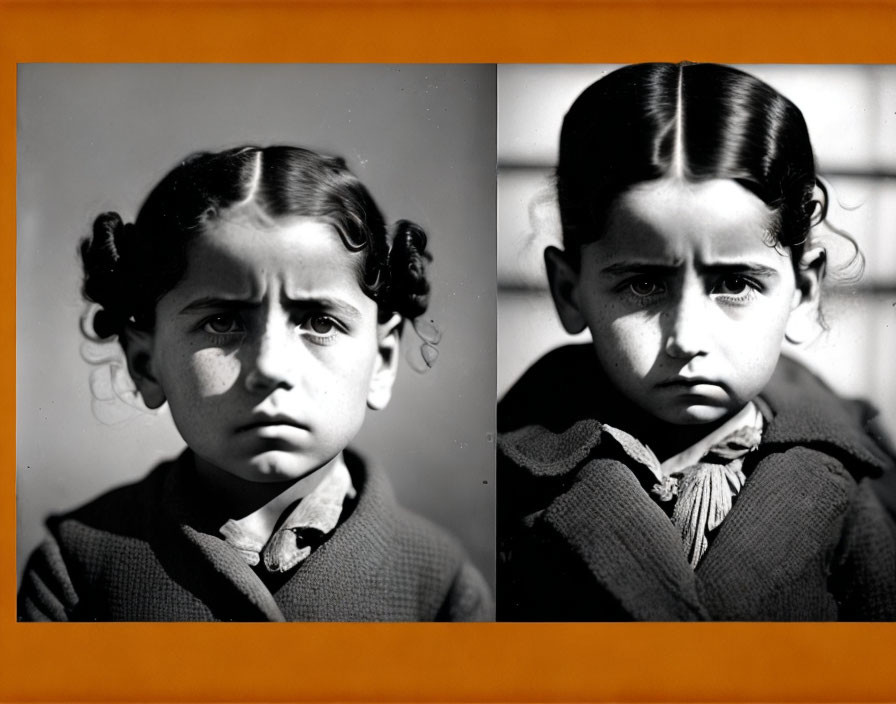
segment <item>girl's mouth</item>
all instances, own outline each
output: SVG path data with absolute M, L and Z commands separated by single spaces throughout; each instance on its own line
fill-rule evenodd
M 257 429 L 283 427 L 290 427 L 302 430 L 308 430 L 307 426 L 287 416 L 279 415 L 275 416 L 259 416 L 255 418 L 248 423 L 238 427 L 236 432 L 245 432 Z
M 704 377 L 693 377 L 677 376 L 658 383 L 657 387 L 664 387 L 683 388 L 690 389 L 701 386 L 710 386 L 726 389 L 726 385 L 722 382 Z
M 678 376 L 656 384 L 656 389 L 674 393 L 677 398 L 683 399 L 691 399 L 696 402 L 709 402 L 713 405 L 727 400 L 730 395 L 730 390 L 727 384 L 718 380 L 701 377 L 682 377 Z

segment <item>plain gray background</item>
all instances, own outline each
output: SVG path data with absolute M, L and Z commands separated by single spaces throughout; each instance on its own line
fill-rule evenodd
M 404 360 L 390 407 L 368 415 L 363 431 L 352 446 L 387 470 L 401 503 L 447 528 L 460 539 L 479 568 L 494 587 L 494 527 L 495 269 L 495 66 L 353 65 L 28 65 L 18 66 L 17 421 L 17 572 L 42 537 L 46 514 L 77 506 L 109 488 L 141 477 L 159 460 L 174 456 L 184 446 L 167 413 L 139 412 L 118 401 L 98 401 L 87 382 L 93 370 L 107 380 L 110 367 L 87 364 L 82 355 L 99 350 L 84 347 L 78 324 L 83 311 L 77 245 L 98 213 L 114 209 L 130 222 L 150 188 L 180 159 L 193 151 L 245 144 L 293 144 L 344 157 L 378 202 L 389 223 L 404 217 L 422 225 L 431 237 L 433 293 L 430 315 L 443 331 L 437 364 L 425 374 L 418 374 Z M 409 328 L 404 342 L 420 344 Z

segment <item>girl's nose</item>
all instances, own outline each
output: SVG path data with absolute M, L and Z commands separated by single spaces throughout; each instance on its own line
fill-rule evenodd
M 703 291 L 690 286 L 690 290 L 684 288 L 671 308 L 665 312 L 667 326 L 666 330 L 665 351 L 668 356 L 678 359 L 688 359 L 706 354 L 708 350 L 709 320 L 705 303 L 705 295 Z
M 296 383 L 294 378 L 296 358 L 289 331 L 277 325 L 269 325 L 260 334 L 250 359 L 246 360 L 249 368 L 245 378 L 246 388 L 253 393 L 270 393 L 277 388 L 292 389 Z

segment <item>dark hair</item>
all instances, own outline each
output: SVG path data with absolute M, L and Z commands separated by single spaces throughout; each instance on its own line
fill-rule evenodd
M 677 64 L 652 63 L 632 65 L 615 70 L 588 87 L 573 104 L 563 121 L 556 177 L 564 245 L 571 260 L 577 264 L 580 246 L 599 238 L 615 198 L 634 185 L 663 177 L 678 169 L 687 180 L 732 179 L 759 197 L 774 215 L 770 243 L 790 247 L 794 264 L 798 264 L 812 227 L 825 219 L 827 208 L 827 191 L 816 175 L 815 161 L 804 117 L 793 103 L 756 77 L 724 65 L 683 63 Z
M 425 266 L 431 259 L 424 230 L 407 220 L 398 221 L 390 237 L 383 216 L 366 187 L 350 172 L 341 158 L 321 155 L 302 148 L 283 146 L 259 147 L 247 146 L 215 153 L 203 152 L 190 155 L 163 178 L 147 197 L 134 223 L 124 223 L 116 212 L 103 213 L 95 219 L 92 234 L 79 244 L 84 270 L 83 295 L 101 307 L 87 325 L 100 340 L 119 334 L 129 322 L 143 329 L 153 329 L 156 303 L 181 280 L 186 268 L 190 242 L 230 206 L 253 202 L 269 217 L 300 216 L 319 218 L 334 226 L 347 250 L 359 252 L 359 284 L 367 296 L 376 301 L 382 320 L 396 312 L 410 320 L 425 312 L 430 295 Z

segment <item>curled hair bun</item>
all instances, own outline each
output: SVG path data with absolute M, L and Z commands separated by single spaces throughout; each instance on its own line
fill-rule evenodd
M 389 268 L 391 276 L 390 299 L 392 308 L 405 318 L 412 320 L 425 312 L 428 306 L 430 294 L 430 286 L 427 276 L 427 267 L 432 258 L 426 250 L 427 240 L 426 234 L 418 225 L 406 220 L 399 220 L 395 226 L 395 231 L 389 255 Z
M 109 338 L 120 333 L 129 317 L 127 304 L 126 277 L 123 271 L 123 252 L 127 248 L 129 231 L 133 226 L 124 223 L 117 212 L 105 212 L 94 220 L 92 235 L 81 241 L 80 248 L 84 277 L 82 292 L 87 299 L 96 303 L 101 307 L 95 314 L 92 321 L 86 321 L 87 326 L 92 326 L 94 335 L 99 339 Z

